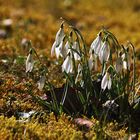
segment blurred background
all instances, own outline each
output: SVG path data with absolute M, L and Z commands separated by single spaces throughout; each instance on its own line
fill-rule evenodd
M 140 59 L 140 25 L 140 0 L 122 0 L 124 1 L 116 0 L 4 0 L 0 0 L 0 29 L 5 30 L 5 25 L 2 24 L 6 18 L 12 21 L 9 26 L 11 26 L 10 33 L 5 37 L 0 31 L 0 54 L 10 54 L 14 50 L 18 54 L 21 50 L 20 45 L 22 39 L 31 39 L 34 45 L 40 52 L 50 56 L 50 49 L 54 40 L 57 31 L 59 27 L 61 22 L 60 17 L 64 17 L 68 20 L 80 30 L 84 36 L 88 45 L 89 45 L 96 36 L 100 29 L 104 26 L 112 32 L 119 39 L 120 43 L 125 44 L 129 40 L 136 46 L 138 59 Z

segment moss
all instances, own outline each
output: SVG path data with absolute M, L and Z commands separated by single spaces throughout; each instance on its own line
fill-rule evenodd
M 78 129 L 77 125 L 74 123 L 73 122 L 71 117 L 64 114 L 58 118 L 58 121 L 55 120 L 55 117 L 53 113 L 49 114 L 44 114 L 43 120 L 44 118 L 44 123 L 39 123 L 39 118 L 35 118 L 30 121 L 26 122 L 19 121 L 17 120 L 13 117 L 9 118 L 2 116 L 0 116 L 0 138 L 4 139 L 2 140 L 11 139 L 45 139 L 50 139 L 50 140 L 54 139 L 65 140 L 63 139 L 70 140 L 81 140 L 86 138 L 89 139 L 98 139 L 99 137 L 98 133 L 95 130 L 94 126 L 97 125 L 98 125 L 98 121 L 97 121 L 94 119 L 93 123 L 95 123 L 93 127 L 89 131 L 79 130 Z M 114 139 L 121 138 L 123 138 L 124 137 L 126 133 L 126 129 L 115 130 L 115 127 L 117 127 L 117 125 L 113 123 L 111 123 L 104 127 L 104 133 L 100 134 L 100 138 L 108 138 L 110 137 Z
M 39 78 L 38 67 L 34 69 L 37 73 L 33 78 L 25 74 L 25 66 L 24 61 L 20 61 L 22 63 L 15 61 L 19 56 L 23 56 L 23 60 L 24 60 L 28 52 L 28 48 L 24 49 L 21 44 L 22 39 L 25 38 L 32 41 L 34 48 L 36 48 L 38 53 L 44 55 L 44 64 L 49 68 L 49 79 L 56 87 L 60 87 L 64 81 L 60 66 L 56 66 L 54 59 L 50 57 L 50 50 L 55 37 L 56 32 L 59 27 L 59 18 L 62 16 L 68 19 L 73 24 L 77 26 L 81 31 L 87 42 L 88 47 L 102 26 L 104 26 L 113 32 L 117 37 L 121 43 L 125 42 L 127 40 L 131 40 L 136 46 L 137 54 L 139 57 L 140 37 L 140 31 L 139 24 L 140 26 L 139 15 L 140 3 L 135 1 L 127 0 L 123 0 L 123 2 L 109 0 L 105 1 L 101 0 L 99 1 L 71 0 L 71 4 L 67 6 L 62 2 L 58 1 L 41 0 L 39 3 L 38 0 L 29 0 L 26 2 L 23 0 L 0 0 L 0 21 L 9 18 L 13 19 L 13 23 L 10 30 L 0 24 L 0 29 L 4 29 L 7 34 L 7 38 L 0 38 L 0 115 L 0 139 L 4 140 L 9 139 L 48 139 L 52 140 L 61 139 L 70 139 L 74 140 L 83 139 L 97 139 L 101 130 L 96 130 L 95 126 L 99 125 L 97 120 L 93 118 L 91 120 L 94 124 L 93 128 L 86 132 L 84 130 L 80 130 L 77 125 L 73 122 L 72 118 L 64 114 L 58 118 L 58 122 L 57 122 L 53 113 L 45 115 L 42 117 L 36 117 L 29 122 L 25 123 L 20 123 L 12 116 L 18 111 L 27 112 L 31 110 L 36 110 L 42 112 L 45 110 L 36 103 L 35 103 L 29 95 L 29 89 L 35 95 L 42 97 L 46 91 L 38 92 L 36 82 Z M 126 128 L 119 129 L 117 128 L 118 124 L 112 123 L 103 128 L 103 137 L 112 137 L 112 139 L 116 139 L 123 138 L 126 133 Z M 140 72 L 139 68 L 140 64 L 138 60 L 137 71 Z M 8 60 L 6 63 L 1 61 L 1 59 Z M 36 81 L 34 82 L 31 78 L 32 78 Z M 3 116 L 10 116 L 8 118 Z

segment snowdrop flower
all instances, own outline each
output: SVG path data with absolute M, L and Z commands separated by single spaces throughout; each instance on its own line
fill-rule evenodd
M 117 74 L 118 73 L 122 72 L 123 64 L 122 58 L 123 57 L 119 56 L 116 61 L 116 67 L 115 65 L 116 69 Z
M 112 81 L 109 73 L 107 72 L 106 72 L 101 82 L 101 87 L 104 91 L 106 88 L 111 89 Z
M 65 34 L 64 33 L 63 24 L 62 24 L 56 35 L 55 39 L 56 43 L 56 48 L 58 46 L 63 39 Z
M 55 43 L 54 41 L 51 51 L 51 56 L 54 56 L 55 52 L 55 48 L 57 48 L 59 46 L 63 39 L 65 34 L 64 33 L 63 24 L 62 24 L 56 35 L 55 39 Z
M 31 50 L 28 56 L 27 55 L 26 64 L 26 73 L 29 72 L 31 72 L 33 70 L 34 62 L 32 54 L 32 52 Z
M 38 85 L 38 89 L 41 91 L 42 91 L 45 84 L 46 79 L 45 75 L 44 75 L 40 77 L 40 79 L 37 84 Z
M 79 45 L 78 42 L 76 41 L 73 44 L 72 48 L 76 50 L 77 52 L 73 51 L 74 57 L 75 60 L 80 60 L 81 58 L 79 55 L 80 54 Z M 77 53 L 77 52 L 79 52 Z
M 66 54 L 68 54 L 70 49 L 70 45 L 68 41 L 67 41 L 64 47 L 66 51 Z
M 55 52 L 55 49 L 57 45 L 56 46 L 56 41 L 55 41 L 52 46 L 51 51 L 51 56 L 54 56 Z
M 125 52 L 122 56 L 123 64 L 123 68 L 127 70 L 127 67 L 129 71 L 130 69 L 131 63 L 131 59 L 128 53 L 125 54 Z
M 55 53 L 58 60 L 60 56 L 64 58 L 66 57 L 67 53 L 67 51 L 64 45 L 65 36 L 62 41 L 61 41 L 59 46 L 57 47 L 55 47 Z
M 102 46 L 99 53 L 99 59 L 101 63 L 102 65 L 103 63 L 108 61 L 110 54 L 110 50 L 109 45 L 106 40 L 102 45 Z
M 99 33 L 96 38 L 92 43 L 90 47 L 90 53 L 89 51 L 90 55 L 94 49 L 94 53 L 97 55 L 99 55 L 99 54 L 101 47 L 102 42 L 101 37 L 101 35 Z
M 70 55 L 70 53 L 69 53 L 62 65 L 62 72 L 66 71 L 64 72 L 68 73 L 72 73 L 73 69 L 72 59 Z

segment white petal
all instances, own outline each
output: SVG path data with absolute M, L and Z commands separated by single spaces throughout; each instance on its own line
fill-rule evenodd
M 71 60 L 70 67 L 70 71 L 68 72 L 73 73 L 73 68 L 74 70 L 73 65 Z
M 123 68 L 127 70 L 127 66 L 128 66 L 128 70 L 130 70 L 130 63 L 126 64 L 128 63 L 125 61 L 123 61 Z
M 61 42 L 62 41 L 64 36 L 64 32 L 63 28 L 60 28 L 57 33 L 56 36 L 55 40 L 56 42 L 56 46 L 58 46 Z
M 122 60 L 126 59 L 125 58 L 125 54 L 126 53 L 122 54 L 121 58 L 122 56 Z
M 57 59 L 59 59 L 59 56 L 63 57 L 62 53 L 63 45 L 63 40 L 62 40 L 59 45 L 58 47 L 55 47 L 55 51 Z
M 130 54 L 124 54 L 120 57 L 122 57 L 123 63 L 123 68 L 126 69 L 127 69 L 127 66 L 130 71 L 131 62 L 131 59 L 129 55 Z
M 56 40 L 53 44 L 52 48 L 51 49 L 51 56 L 54 56 L 55 52 L 56 44 Z
M 101 87 L 104 91 L 106 89 L 108 82 L 108 74 L 107 71 L 103 78 L 101 82 Z
M 102 65 L 103 63 L 104 62 L 108 61 L 110 54 L 110 49 L 108 43 L 105 41 L 102 46 L 99 53 L 99 58 Z
M 108 78 L 108 89 L 110 90 L 111 89 L 112 81 L 110 75 Z
M 63 39 L 60 43 L 59 48 L 58 46 L 59 50 L 59 56 L 63 57 Z
M 41 92 L 45 84 L 46 78 L 45 76 L 41 76 L 39 81 L 38 82 L 38 88 Z
M 94 41 L 92 43 L 90 47 L 90 54 L 93 49 L 94 51 L 94 53 L 98 55 L 101 47 L 101 37 L 98 35 Z
M 33 68 L 34 64 L 33 57 L 32 59 L 32 54 L 29 54 L 26 60 L 26 72 L 31 72 Z
M 60 55 L 60 51 L 59 47 L 56 47 L 55 50 L 56 58 L 58 59 Z
M 69 50 L 70 46 L 68 40 L 65 45 L 65 49 L 67 54 L 69 53 Z
M 99 59 L 102 65 L 103 61 L 103 48 L 101 48 L 99 54 Z
M 27 65 L 26 69 L 26 73 L 29 72 L 31 72 L 33 69 L 34 63 L 29 62 Z
M 125 61 L 123 61 L 123 68 L 126 69 L 127 69 L 127 62 Z
M 104 61 L 108 61 L 110 54 L 110 48 L 107 42 L 105 42 L 106 44 L 105 43 L 106 46 L 104 52 L 105 50 L 104 55 Z
M 64 72 L 69 73 L 71 69 L 71 63 L 70 65 L 71 61 L 70 63 L 71 59 L 70 61 L 70 56 L 68 55 L 62 65 L 62 72 L 66 71 Z
M 64 59 L 67 55 L 67 51 L 64 45 L 64 41 L 62 40 L 58 47 L 55 47 L 55 51 L 57 59 L 59 58 L 59 56 L 63 57 Z
M 73 44 L 72 48 L 76 50 L 77 52 L 73 51 L 74 57 L 75 60 L 80 60 L 81 59 L 78 53 L 80 53 L 80 51 L 79 51 L 79 45 L 78 42 L 76 41 Z M 77 53 L 77 52 L 79 52 Z

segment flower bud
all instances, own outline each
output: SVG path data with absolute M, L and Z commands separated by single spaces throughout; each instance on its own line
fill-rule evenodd
M 38 88 L 41 92 L 43 90 L 45 83 L 46 79 L 45 75 L 44 75 L 40 77 L 40 79 L 37 84 L 38 84 Z
M 110 48 L 108 43 L 107 42 L 106 40 L 102 45 L 102 46 L 99 53 L 99 59 L 102 65 L 104 62 L 107 62 L 109 58 L 110 54 Z
M 112 81 L 109 73 L 107 72 L 106 72 L 101 82 L 101 87 L 104 91 L 107 87 L 109 90 L 111 89 Z
M 32 52 L 31 50 L 28 56 L 27 55 L 26 64 L 26 73 L 29 72 L 31 72 L 33 70 L 34 62 L 32 54 Z
M 66 71 L 64 72 L 68 73 L 71 73 L 73 70 L 72 57 L 71 59 L 70 53 L 66 58 L 62 65 L 62 72 Z

